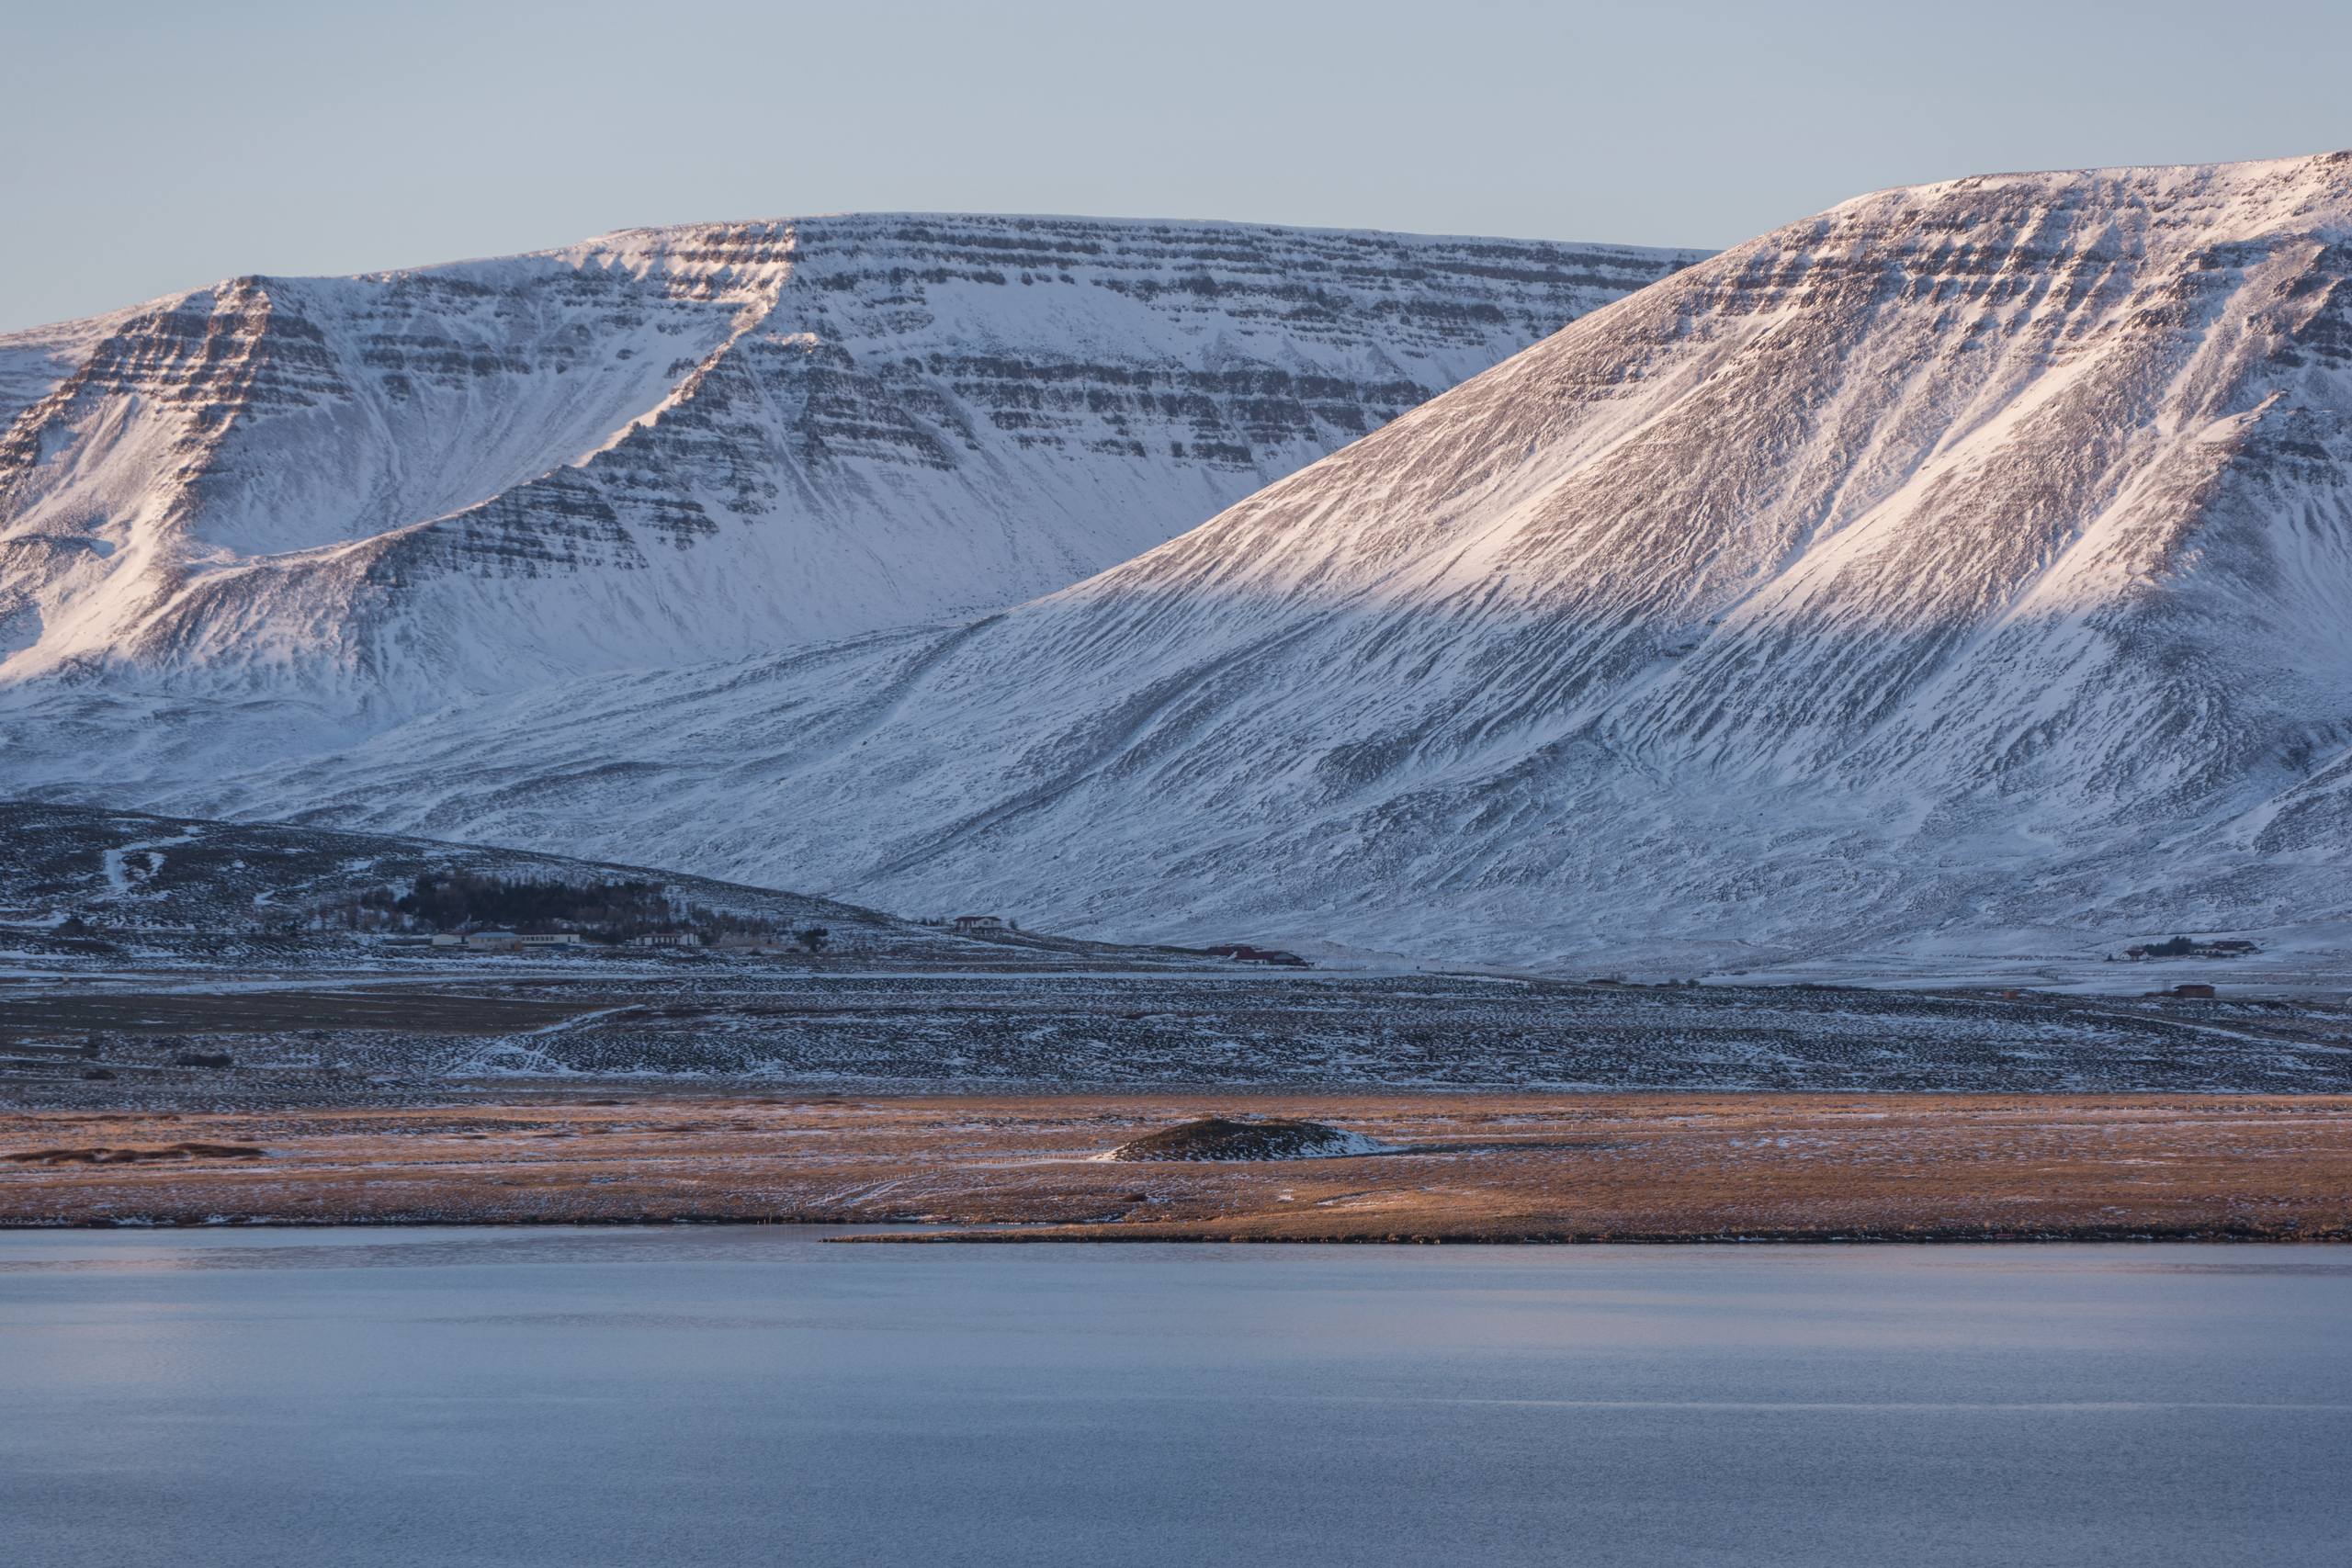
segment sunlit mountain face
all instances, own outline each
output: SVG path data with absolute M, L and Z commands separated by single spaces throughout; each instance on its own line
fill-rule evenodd
M 1863 197 L 1669 275 L 1127 562 L 1006 612 L 723 662 L 599 677 L 461 705 L 356 744 L 225 770 L 169 707 L 134 745 L 102 695 L 51 696 L 19 761 L 67 788 L 90 758 L 116 755 L 147 795 L 187 809 L 293 816 L 646 860 L 903 908 L 1007 908 L 1036 924 L 1131 937 L 1233 934 L 1474 958 L 1701 973 L 1826 953 L 2075 952 L 2177 929 L 2320 933 L 2343 920 L 2352 705 L 2352 156 L 2260 164 L 1977 178 Z

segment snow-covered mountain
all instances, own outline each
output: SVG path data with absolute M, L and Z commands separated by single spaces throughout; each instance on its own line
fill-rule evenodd
M 173 751 L 102 753 L 183 807 L 288 815 L 659 862 L 905 908 L 1000 908 L 1033 924 L 1133 937 L 1224 934 L 1584 965 L 1736 966 L 1792 955 L 1986 944 L 2027 954 L 2183 930 L 2277 932 L 2352 915 L 2352 153 L 2262 164 L 1975 178 L 1865 197 L 1768 234 L 1627 298 L 1170 543 L 1058 593 L 967 624 L 649 676 L 605 678 L 440 715 L 351 750 L 209 782 Z
M 345 278 L 242 277 L 92 321 L 0 337 L 0 682 L 102 676 L 104 689 L 284 700 L 283 727 L 350 735 L 407 712 L 567 675 L 738 655 L 1019 602 L 1147 549 L 1606 302 L 1695 259 L 1696 253 L 1221 224 L 897 214 L 630 231 L 549 253 Z

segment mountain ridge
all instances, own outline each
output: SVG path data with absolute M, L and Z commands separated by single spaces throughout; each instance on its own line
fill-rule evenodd
M 2248 164 L 1976 179 L 1861 197 L 1771 231 L 1618 301 L 1151 550 L 1057 592 L 977 621 L 498 698 L 347 750 L 210 779 L 166 743 L 126 772 L 184 807 L 373 824 L 584 852 L 605 847 L 751 881 L 785 863 L 803 885 L 873 905 L 1000 907 L 1033 925 L 1148 939 L 1244 933 L 1464 960 L 1725 972 L 1850 953 L 2090 952 L 2175 930 L 2290 932 L 2352 922 L 2342 869 L 2352 809 L 2352 154 Z
M 1952 183 L 1840 204 L 1634 294 L 1136 559 L 984 622 L 694 672 L 595 682 L 338 761 L 297 767 L 266 795 L 277 807 L 360 812 L 523 841 L 644 833 L 739 871 L 782 853 L 814 867 L 817 886 L 887 903 L 965 888 L 1040 922 L 1164 936 L 1225 928 L 1568 964 L 1633 943 L 1708 960 L 1977 932 L 2263 928 L 2345 913 L 2330 893 L 2352 740 L 2352 657 L 2336 608 L 2352 599 L 2346 367 L 2352 364 L 2352 158 L 2261 165 Z M 621 762 L 675 801 L 735 801 L 729 825 L 671 828 L 599 778 Z M 511 739 L 513 764 L 468 756 L 490 732 Z
M 333 278 L 237 277 L 92 320 L 0 338 L 0 680 L 95 671 L 119 684 L 280 698 L 374 724 L 457 693 L 505 691 L 544 678 L 733 654 L 1023 599 L 1132 553 L 1691 255 L 1616 247 L 1205 224 L 905 214 L 628 230 L 539 253 Z

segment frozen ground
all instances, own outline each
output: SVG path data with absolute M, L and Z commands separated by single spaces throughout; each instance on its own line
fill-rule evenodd
M 1195 1086 L 1544 1089 L 1675 1088 L 1873 1090 L 2345 1092 L 2352 1089 L 2352 1010 L 2339 1004 L 2254 999 L 2199 1001 L 1787 987 L 1633 987 L 1453 975 L 801 973 L 744 964 L 704 965 L 666 977 L 472 977 L 291 987 L 254 982 L 40 980 L 0 990 L 1 1099 L 23 1106 L 401 1103 L 526 1086 L 829 1084 L 880 1090 Z M 190 1050 L 232 1057 L 227 1068 L 172 1065 Z

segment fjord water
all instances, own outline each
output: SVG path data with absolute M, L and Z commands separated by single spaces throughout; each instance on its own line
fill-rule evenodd
M 2337 1560 L 2352 1538 L 2352 1251 L 2290 1247 L 1464 1248 L 837 1246 L 805 1229 L 0 1235 L 0 1504 L 7 1561 L 23 1568 L 98 1564 L 1067 1563 L 2299 1564 Z

